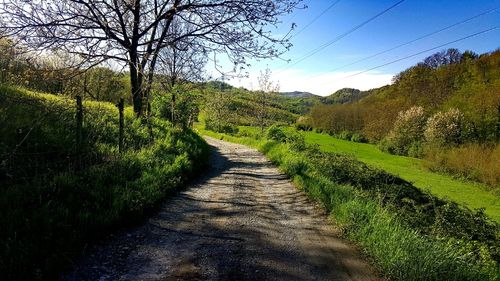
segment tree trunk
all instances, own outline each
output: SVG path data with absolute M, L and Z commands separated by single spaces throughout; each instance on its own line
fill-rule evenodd
M 142 75 L 138 69 L 137 61 L 137 57 L 131 54 L 131 62 L 129 63 L 130 77 L 131 87 L 131 91 L 133 103 L 133 108 L 135 113 L 138 118 L 143 115 L 143 98 Z
M 176 97 L 175 90 L 172 91 L 171 109 L 171 121 L 174 126 L 175 124 L 175 111 L 176 101 Z

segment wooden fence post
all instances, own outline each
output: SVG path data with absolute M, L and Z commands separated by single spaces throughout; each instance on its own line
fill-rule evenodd
M 81 164 L 82 141 L 82 137 L 83 117 L 83 112 L 82 97 L 78 95 L 77 97 L 76 95 L 76 147 L 77 159 L 76 168 L 79 169 Z
M 148 102 L 147 107 L 147 117 L 146 115 L 147 120 L 147 124 L 149 135 L 149 144 L 151 144 L 154 142 L 153 127 L 152 129 L 151 118 L 151 104 L 152 103 Z
M 119 144 L 118 142 L 119 148 L 119 153 L 122 153 L 123 151 L 124 132 L 124 99 L 122 98 L 120 98 L 120 100 L 118 104 L 119 114 Z

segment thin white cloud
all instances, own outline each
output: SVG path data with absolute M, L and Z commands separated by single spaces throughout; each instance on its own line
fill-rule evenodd
M 339 89 L 348 87 L 362 90 L 366 90 L 379 87 L 390 84 L 394 74 L 381 73 L 374 71 L 361 74 L 347 78 L 346 77 L 357 73 L 360 71 L 350 71 L 346 72 L 339 71 L 320 74 L 309 74 L 299 69 L 290 69 L 279 72 L 273 72 L 272 79 L 280 83 L 280 91 L 284 92 L 295 91 L 304 91 L 323 96 L 329 95 Z M 251 71 L 249 78 L 233 79 L 227 82 L 237 87 L 244 87 L 248 89 L 257 89 L 257 78 L 260 71 Z

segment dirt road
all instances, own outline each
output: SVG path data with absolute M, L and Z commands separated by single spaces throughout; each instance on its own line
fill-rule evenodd
M 196 183 L 166 202 L 159 213 L 137 228 L 117 235 L 102 245 L 93 247 L 75 267 L 74 271 L 65 275 L 63 280 L 381 280 L 370 265 L 366 263 L 355 248 L 339 238 L 334 228 L 329 225 L 326 216 L 300 191 L 294 188 L 286 177 L 282 174 L 260 153 L 253 149 L 209 138 L 205 138 L 214 148 L 211 163 L 211 170 Z

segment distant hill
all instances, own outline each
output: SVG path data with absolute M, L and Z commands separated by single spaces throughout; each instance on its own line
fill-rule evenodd
M 309 92 L 295 91 L 291 92 L 284 92 L 278 93 L 281 95 L 290 98 L 311 98 L 320 97 L 317 95 L 313 94 Z
M 357 89 L 351 88 L 344 88 L 337 91 L 329 96 L 321 98 L 322 103 L 327 104 L 340 104 L 351 103 L 357 101 L 366 96 L 370 94 L 370 92 L 368 91 L 361 91 Z

